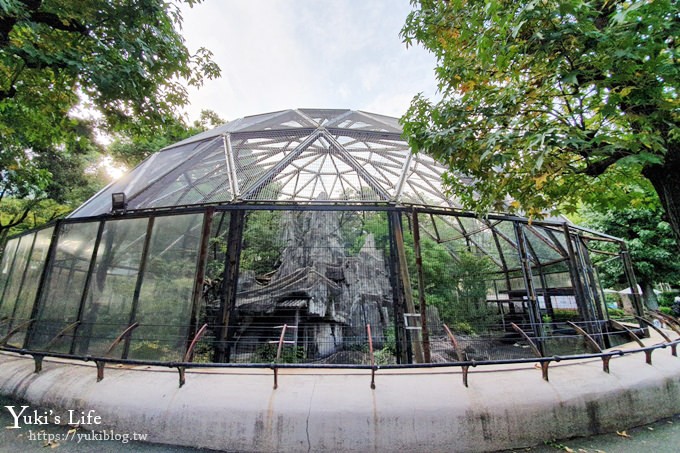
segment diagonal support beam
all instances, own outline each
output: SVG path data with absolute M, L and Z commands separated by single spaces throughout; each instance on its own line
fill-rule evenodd
M 290 153 L 282 159 L 271 169 L 255 181 L 251 186 L 244 190 L 241 196 L 242 199 L 246 199 L 265 185 L 270 182 L 292 162 L 305 150 L 318 139 L 322 132 L 318 129 L 311 134 Z
M 366 182 L 370 187 L 378 193 L 383 200 L 390 200 L 390 195 L 373 177 L 336 139 L 324 130 L 322 129 L 321 135 L 332 145 L 338 153 L 336 156 L 342 160 L 359 174 Z

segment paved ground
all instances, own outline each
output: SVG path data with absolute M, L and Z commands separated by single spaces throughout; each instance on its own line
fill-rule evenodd
M 594 436 L 586 438 L 579 438 L 563 441 L 547 441 L 542 445 L 525 449 L 510 450 L 506 452 L 554 453 L 558 451 L 565 451 L 569 453 L 676 453 L 680 450 L 680 413 L 672 418 L 663 420 L 656 423 L 616 433 Z
M 21 406 L 21 403 L 0 396 L 0 423 L 3 428 L 0 432 L 0 452 L 46 452 L 48 448 L 63 452 L 117 453 L 122 451 L 141 452 L 159 452 L 188 453 L 207 452 L 198 449 L 129 441 L 125 443 L 120 440 L 96 440 L 87 438 L 89 431 L 79 430 L 71 432 L 69 440 L 49 441 L 48 435 L 63 436 L 68 433 L 70 428 L 65 426 L 47 425 L 31 430 L 26 427 L 19 429 L 8 429 L 13 423 L 13 418 L 5 405 Z M 677 453 L 680 445 L 680 413 L 676 416 L 650 425 L 621 432 L 584 438 L 578 438 L 565 441 L 547 441 L 542 445 L 525 449 L 510 450 L 506 452 L 554 453 L 560 451 L 579 453 L 638 453 L 643 452 L 666 453 Z M 78 434 L 82 435 L 78 444 Z

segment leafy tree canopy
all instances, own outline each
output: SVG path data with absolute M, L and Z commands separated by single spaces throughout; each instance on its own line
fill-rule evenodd
M 495 209 L 514 209 L 534 217 L 560 208 L 575 210 L 581 200 L 589 202 L 645 205 L 648 191 L 635 189 L 643 178 L 657 191 L 676 239 L 680 244 L 680 142 L 678 86 L 680 68 L 677 51 L 680 26 L 678 2 L 672 0 L 638 1 L 533 0 L 525 2 L 461 0 L 413 0 L 414 8 L 401 33 L 408 46 L 418 42 L 437 55 L 437 73 L 442 99 L 436 102 L 417 95 L 403 119 L 405 132 L 414 150 L 428 152 L 451 167 L 446 183 L 468 206 L 483 212 Z
M 227 122 L 212 110 L 202 110 L 199 120 L 188 126 L 182 118 L 171 118 L 156 129 L 153 134 L 117 134 L 116 138 L 106 150 L 116 161 L 129 167 L 133 167 L 152 154 L 163 148 Z
M 219 76 L 219 69 L 205 48 L 191 54 L 178 31 L 182 21 L 178 5 L 183 1 L 140 0 L 0 0 L 0 200 L 23 198 L 26 211 L 48 196 L 61 204 L 75 190 L 83 193 L 84 170 L 102 150 L 93 139 L 95 128 L 132 137 L 151 136 L 159 129 L 178 122 L 175 108 L 187 104 L 187 85 L 200 85 L 205 77 Z M 76 111 L 84 109 L 97 112 L 99 124 L 77 118 Z M 27 211 L 8 223 L 0 223 L 0 234 L 27 215 Z M 185 0 L 190 6 L 201 0 Z

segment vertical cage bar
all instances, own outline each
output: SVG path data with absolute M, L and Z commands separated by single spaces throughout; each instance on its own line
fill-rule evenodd
M 232 335 L 233 337 L 234 329 L 230 329 L 229 324 L 232 322 L 231 317 L 236 305 L 236 296 L 241 252 L 242 248 L 245 214 L 245 210 L 237 209 L 230 212 L 230 217 L 224 273 L 222 289 L 220 295 L 219 326 L 214 361 L 220 363 L 230 361 L 231 347 L 227 344 Z
M 33 234 L 33 239 L 28 253 L 26 257 L 26 262 L 19 286 L 12 314 L 9 321 L 8 329 L 11 331 L 14 320 L 19 302 L 21 298 L 21 294 L 23 290 L 30 263 L 38 233 L 36 230 Z
M 399 263 L 395 237 L 395 225 L 399 220 L 399 213 L 395 211 L 391 211 L 387 213 L 390 245 L 390 257 L 389 262 L 391 283 L 392 283 L 395 338 L 396 348 L 397 362 L 401 364 L 411 363 L 411 353 L 404 322 L 405 304 L 404 300 L 403 283 L 400 276 Z
M 526 242 L 526 238 L 521 224 L 517 221 L 513 222 L 517 243 L 517 250 L 522 269 L 522 273 L 528 298 L 529 317 L 536 340 L 538 348 L 543 352 L 542 330 L 540 325 L 542 322 L 538 305 L 538 300 L 536 295 Z
M 425 295 L 425 289 L 420 242 L 420 231 L 417 211 L 413 210 L 412 212 L 413 222 L 413 229 L 414 249 L 416 262 L 418 285 L 421 326 L 423 356 L 425 363 L 431 363 L 431 356 L 426 304 Z
M 413 299 L 412 290 L 408 268 L 408 264 L 404 247 L 404 239 L 401 213 L 396 211 L 393 226 L 393 231 L 397 256 L 396 256 L 399 263 L 399 275 L 401 279 L 404 296 L 405 306 L 407 313 L 415 313 L 415 307 Z M 411 341 L 413 350 L 414 358 L 417 363 L 423 363 L 423 354 L 421 345 L 416 341 Z
M 569 259 L 569 269 L 572 283 L 574 290 L 577 305 L 579 313 L 584 321 L 588 323 L 587 326 L 590 327 L 590 322 L 589 311 L 587 308 L 588 301 L 585 294 L 579 273 L 579 269 L 568 224 L 565 222 L 563 225 L 563 232 L 565 236 L 565 240 L 567 247 L 567 252 Z
M 644 314 L 644 309 L 638 289 L 638 284 L 633 269 L 633 267 L 629 252 L 625 243 L 621 241 L 620 246 L 620 255 L 621 257 L 625 275 L 631 289 L 631 293 L 635 310 L 637 315 L 642 317 Z
M 10 266 L 8 276 L 2 292 L 2 295 L 0 299 L 0 308 L 5 302 L 5 298 L 7 289 L 10 285 L 11 279 L 13 276 L 15 270 L 15 266 L 18 253 L 21 242 L 26 236 L 23 236 L 18 239 L 17 245 L 14 251 L 14 255 L 12 258 L 12 263 Z M 7 253 L 6 246 L 3 253 Z
M 192 340 L 197 334 L 198 312 L 203 293 L 203 285 L 205 277 L 209 244 L 214 214 L 214 208 L 209 207 L 204 214 L 199 252 L 197 260 L 195 277 L 192 298 L 192 302 L 190 318 L 190 326 L 187 338 L 187 347 L 185 351 L 185 356 L 190 353 L 190 349 L 192 346 Z

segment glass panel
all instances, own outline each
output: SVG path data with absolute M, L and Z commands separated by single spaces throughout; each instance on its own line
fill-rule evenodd
M 155 221 L 135 319 L 140 325 L 133 333 L 131 346 L 127 357 L 137 359 L 164 360 L 180 360 L 185 349 L 190 321 L 192 297 L 203 216 L 199 214 L 177 216 L 157 217 Z
M 54 260 L 48 275 L 43 295 L 40 300 L 40 306 L 30 343 L 30 349 L 42 349 L 49 345 L 51 340 L 65 328 L 76 321 L 78 312 L 98 230 L 99 222 L 63 224 L 60 231 Z M 53 343 L 50 350 L 64 352 L 69 352 L 72 335 L 64 335 L 60 340 Z
M 20 242 L 21 238 L 16 238 L 8 241 L 5 248 L 0 266 L 0 321 L 6 317 L 4 310 L 7 309 L 2 307 L 10 304 L 10 313 L 13 308 L 13 302 L 7 302 L 5 298 L 7 285 L 10 280 L 13 273 L 13 266 L 15 262 L 17 248 Z
M 73 213 L 69 217 L 86 217 L 111 212 L 111 194 L 118 192 L 124 192 L 128 198 L 130 208 L 140 207 L 134 196 L 151 186 L 167 172 L 180 165 L 180 162 L 189 160 L 198 152 L 202 150 L 203 142 L 193 142 L 188 144 L 157 153 L 148 158 L 131 171 L 120 178 L 91 198 Z
M 25 280 L 25 273 L 26 267 L 35 236 L 34 234 L 21 236 L 16 251 L 16 258 L 13 259 L 11 274 L 4 290 L 3 306 L 0 309 L 0 319 L 7 319 L 2 332 L 5 334 L 18 325 L 15 318 L 17 307 L 16 302 L 22 286 Z M 9 344 L 16 345 L 22 346 L 17 341 L 18 337 L 15 335 L 10 339 Z
M 228 245 L 228 236 L 231 212 L 218 212 L 214 214 L 206 258 L 206 267 L 203 288 L 202 298 L 196 314 L 196 325 L 200 327 L 207 323 L 209 328 L 196 345 L 194 349 L 194 361 L 201 362 L 209 362 L 213 360 L 214 344 L 217 332 L 216 320 L 218 316 L 219 310 L 226 256 Z
M 14 326 L 17 326 L 30 320 L 40 280 L 52 237 L 53 227 L 36 232 L 33 248 L 26 270 L 26 276 L 17 300 L 14 316 Z M 23 329 L 12 337 L 12 341 L 22 345 L 23 343 L 27 329 Z
M 142 252 L 147 230 L 148 218 L 107 221 L 98 250 L 94 271 L 90 283 L 87 299 L 83 308 L 82 321 L 77 330 L 77 346 L 75 352 L 79 354 L 103 355 L 116 337 L 122 333 L 129 324 L 133 297 L 140 267 Z M 122 353 L 122 349 L 113 354 L 118 356 Z

